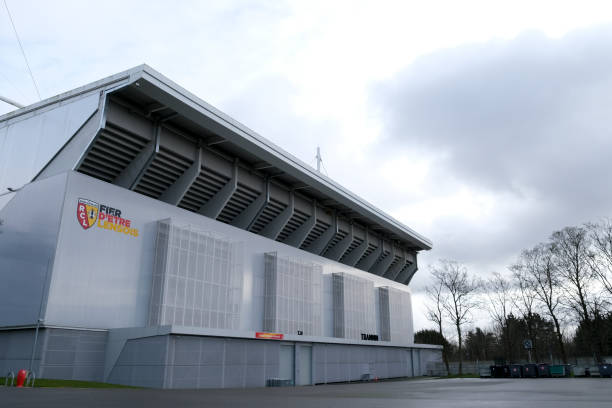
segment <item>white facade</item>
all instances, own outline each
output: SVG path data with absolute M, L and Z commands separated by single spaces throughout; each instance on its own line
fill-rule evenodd
M 375 310 L 378 300 L 376 286 L 389 286 L 409 297 L 409 290 L 406 286 L 359 270 L 161 202 L 75 172 L 71 172 L 30 184 L 23 192 L 22 200 L 29 203 L 58 202 L 61 212 L 52 214 L 36 223 L 36 228 L 43 229 L 58 224 L 55 252 L 48 255 L 48 293 L 42 307 L 42 317 L 48 325 L 103 329 L 130 327 L 143 327 L 154 324 L 236 330 L 246 332 L 264 331 L 265 277 L 265 253 L 276 252 L 281 262 L 290 265 L 309 264 L 321 274 L 321 282 L 311 276 L 313 302 L 320 306 L 320 312 L 311 316 L 321 326 L 312 332 L 324 337 L 334 337 L 334 311 L 333 274 L 343 275 L 347 283 L 345 290 L 347 339 L 359 340 L 361 333 L 376 334 Z M 120 210 L 122 218 L 130 221 L 130 228 L 138 230 L 138 236 L 103 228 L 105 220 L 98 220 L 92 228 L 84 229 L 77 220 L 77 203 L 83 198 Z M 23 207 L 8 205 L 2 213 L 9 229 L 2 238 L 10 239 L 11 220 Z M 404 330 L 402 338 L 390 339 L 393 344 L 412 345 L 412 334 Z M 32 314 L 10 323 L 15 326 L 35 323 Z M 164 302 L 159 302 L 161 291 L 151 285 L 163 279 L 165 283 Z M 211 303 L 194 305 L 195 298 L 203 299 L 202 293 L 210 294 Z M 278 299 L 288 299 L 286 293 L 277 292 Z M 216 246 L 216 252 L 206 253 Z M 52 193 L 47 186 L 54 186 Z M 198 253 L 197 244 L 203 251 Z M 277 327 L 292 327 L 286 324 Z

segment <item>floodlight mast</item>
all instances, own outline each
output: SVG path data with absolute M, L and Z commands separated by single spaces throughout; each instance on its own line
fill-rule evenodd
M 22 108 L 25 106 L 9 98 L 0 95 L 0 100 L 17 108 Z

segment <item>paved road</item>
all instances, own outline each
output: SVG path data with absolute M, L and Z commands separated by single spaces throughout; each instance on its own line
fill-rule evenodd
M 424 408 L 451 407 L 455 408 L 502 407 L 574 408 L 581 407 L 612 407 L 612 379 L 584 379 L 436 379 L 357 384 L 324 385 L 312 387 L 206 390 L 93 389 L 59 389 L 47 388 L 25 389 L 7 389 L 0 386 L 0 407 L 86 407 L 90 408 L 113 407 L 145 407 L 149 408 L 166 407 L 178 408 L 189 407 L 233 407 L 292 408 L 313 407 L 320 408 L 333 407 L 364 408 L 381 407 Z

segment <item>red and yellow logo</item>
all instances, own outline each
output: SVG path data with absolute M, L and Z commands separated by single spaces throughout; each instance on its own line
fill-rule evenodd
M 99 204 L 93 201 L 79 198 L 77 205 L 77 218 L 80 225 L 85 229 L 92 227 L 95 223 L 98 217 L 99 208 Z
M 79 198 L 77 204 L 77 220 L 83 229 L 88 229 L 94 226 L 104 229 L 122 233 L 136 237 L 139 233 L 138 229 L 132 227 L 131 220 L 121 217 L 121 211 L 107 205 L 101 205 L 91 200 Z
M 283 338 L 283 334 L 281 333 L 274 333 L 260 332 L 256 332 L 255 338 L 263 339 L 282 340 Z

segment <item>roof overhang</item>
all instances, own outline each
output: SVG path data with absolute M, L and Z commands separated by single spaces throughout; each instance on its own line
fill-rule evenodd
M 141 65 L 136 67 L 84 86 L 0 116 L 0 122 L 8 123 L 23 115 L 33 114 L 42 109 L 82 95 L 98 91 L 110 96 L 126 94 L 139 95 L 155 102 L 156 110 L 165 109 L 172 113 L 174 120 L 186 120 L 206 131 L 209 136 L 211 132 L 222 139 L 224 148 L 230 144 L 235 154 L 242 152 L 251 158 L 256 157 L 265 167 L 272 168 L 281 175 L 290 179 L 301 188 L 307 188 L 317 198 L 328 202 L 348 213 L 350 218 L 357 218 L 363 223 L 382 235 L 402 242 L 415 250 L 428 250 L 432 248 L 432 241 L 388 215 L 378 208 L 356 195 L 273 143 L 212 106 L 164 76 L 147 65 Z
M 142 65 L 130 73 L 130 80 L 131 92 L 135 91 L 143 94 L 191 121 L 213 132 L 239 148 L 245 150 L 258 157 L 264 162 L 310 187 L 330 199 L 358 214 L 370 223 L 378 226 L 388 235 L 410 243 L 420 250 L 428 250 L 432 248 L 432 241 L 386 214 L 384 212 L 317 171 L 310 166 L 273 143 L 212 106 L 146 65 Z M 122 87 L 110 92 L 120 92 Z

